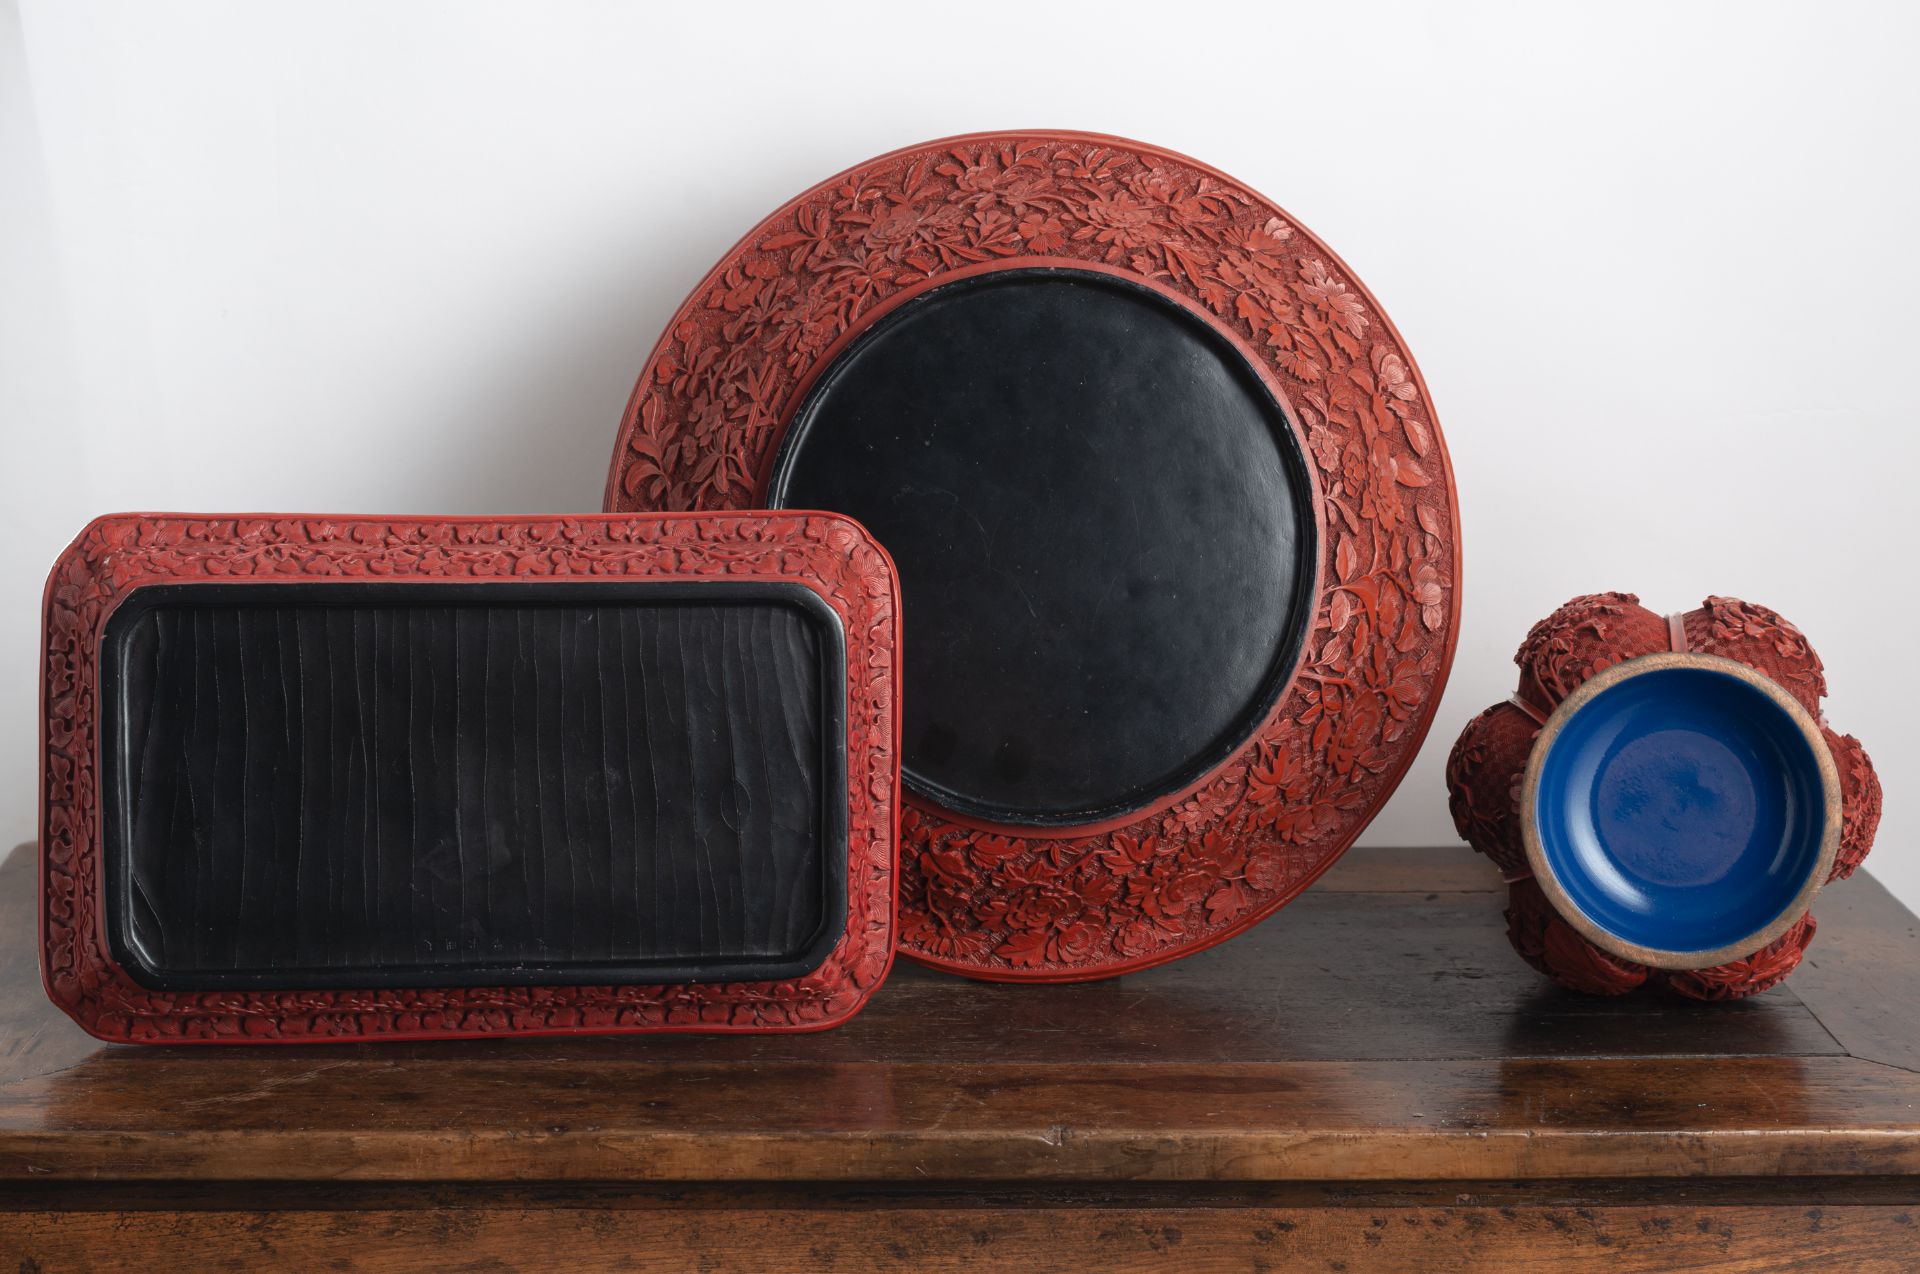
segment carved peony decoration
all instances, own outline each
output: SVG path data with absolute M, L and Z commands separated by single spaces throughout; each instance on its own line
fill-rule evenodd
M 842 173 L 780 208 L 731 251 L 682 305 L 644 367 L 619 432 L 605 496 L 608 510 L 753 508 L 800 397 L 836 354 L 888 307 L 942 282 L 1007 267 L 1049 265 L 1101 270 L 1161 291 L 1207 317 L 1262 373 L 1284 403 L 1309 462 L 1322 518 L 1318 595 L 1300 666 L 1264 724 L 1198 783 L 1111 826 L 1047 829 L 983 826 L 909 792 L 901 832 L 901 951 L 928 964 L 975 976 L 1015 980 L 1101 978 L 1189 954 L 1250 927 L 1299 893 L 1353 841 L 1395 787 L 1429 726 L 1451 659 L 1458 618 L 1457 519 L 1450 468 L 1424 387 L 1403 341 L 1345 265 L 1299 224 L 1253 191 L 1196 161 L 1138 143 L 1084 133 L 1025 133 L 964 136 L 907 148 Z
M 43 672 L 42 963 L 48 994 L 91 1034 L 113 1041 L 159 1043 L 457 1037 L 588 1032 L 815 1030 L 851 1017 L 885 977 L 893 957 L 898 766 L 897 607 L 890 568 L 882 551 L 850 521 L 800 514 L 638 518 L 600 516 L 416 519 L 123 515 L 101 518 L 83 531 L 55 565 L 46 590 Z M 773 983 L 344 990 L 165 992 L 142 987 L 115 963 L 103 932 L 99 742 L 100 633 L 113 609 L 142 585 L 210 581 L 240 576 L 264 580 L 472 580 L 496 577 L 664 579 L 760 578 L 804 581 L 825 599 L 845 626 L 848 655 L 848 916 L 843 936 L 820 967 L 799 978 Z
M 1521 828 L 1521 781 L 1541 726 L 1564 699 L 1597 673 L 1630 659 L 1676 650 L 1721 656 L 1760 671 L 1814 716 L 1838 772 L 1843 824 L 1829 879 L 1843 879 L 1855 871 L 1871 847 L 1880 816 L 1881 787 L 1859 741 L 1832 731 L 1817 714 L 1826 689 L 1821 662 L 1800 631 L 1770 609 L 1732 598 L 1710 597 L 1696 610 L 1665 619 L 1641 606 L 1633 593 L 1604 593 L 1576 597 L 1534 626 L 1518 649 L 1519 689 L 1511 700 L 1490 707 L 1468 724 L 1453 747 L 1446 773 L 1451 813 L 1460 836 L 1497 866 L 1509 883 L 1508 936 L 1525 961 L 1568 988 L 1590 994 L 1619 995 L 1647 985 L 1664 985 L 1680 995 L 1709 1001 L 1756 994 L 1778 984 L 1796 967 L 1816 932 L 1816 920 L 1807 912 L 1769 944 L 1738 959 L 1695 970 L 1653 968 L 1600 948 L 1558 911 L 1530 869 Z

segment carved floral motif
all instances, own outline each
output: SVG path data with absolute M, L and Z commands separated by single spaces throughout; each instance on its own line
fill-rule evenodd
M 42 843 L 43 961 L 53 999 L 93 1034 L 119 1041 L 457 1036 L 580 1031 L 811 1029 L 835 1024 L 855 1011 L 884 977 L 893 951 L 897 745 L 896 609 L 891 571 L 881 551 L 851 522 L 812 515 L 451 519 L 109 517 L 92 524 L 59 559 L 50 578 L 45 615 Z M 446 580 L 611 576 L 675 578 L 748 577 L 801 580 L 813 586 L 840 615 L 848 641 L 849 915 L 845 934 L 821 967 L 800 978 L 775 983 L 270 992 L 158 992 L 138 986 L 112 960 L 102 933 L 98 753 L 98 648 L 102 626 L 116 605 L 141 584 L 244 577 Z
M 1799 630 L 1770 609 L 1728 597 L 1709 597 L 1700 608 L 1667 621 L 1643 607 L 1632 593 L 1605 593 L 1576 597 L 1534 626 L 1514 657 L 1521 671 L 1518 696 L 1539 719 L 1512 703 L 1497 704 L 1470 722 L 1451 751 L 1446 776 L 1455 827 L 1464 840 L 1499 866 L 1510 885 L 1507 919 L 1510 942 L 1528 963 L 1572 990 L 1601 995 L 1621 995 L 1644 985 L 1660 985 L 1690 998 L 1719 1001 L 1754 994 L 1778 984 L 1797 966 L 1818 927 L 1810 912 L 1765 948 L 1739 959 L 1701 970 L 1660 970 L 1622 958 L 1597 947 L 1561 916 L 1529 872 L 1519 830 L 1521 784 L 1539 722 L 1589 677 L 1627 659 L 1678 647 L 1746 662 L 1774 680 L 1816 715 L 1826 688 L 1820 661 Z M 1871 846 L 1880 815 L 1881 789 L 1870 762 L 1857 740 L 1822 728 L 1840 777 L 1843 831 L 1830 879 L 1843 879 L 1856 869 Z
M 1262 197 L 1191 161 L 1133 143 L 1075 134 L 959 138 L 895 153 L 844 174 L 784 207 L 728 256 L 681 308 L 644 369 L 621 430 L 608 486 L 608 508 L 710 509 L 751 506 L 799 395 L 840 347 L 886 304 L 959 274 L 1035 262 L 1102 269 L 1146 283 L 1212 315 L 1287 401 L 1323 505 L 1319 598 L 1297 677 L 1253 738 L 1187 793 L 1095 833 L 980 828 L 910 795 L 902 830 L 902 951 L 933 963 L 995 978 L 1097 977 L 1185 954 L 1235 933 L 1276 910 L 1345 848 L 1387 797 L 1424 735 L 1452 654 L 1457 573 L 1450 470 L 1412 358 L 1365 291 L 1320 243 Z

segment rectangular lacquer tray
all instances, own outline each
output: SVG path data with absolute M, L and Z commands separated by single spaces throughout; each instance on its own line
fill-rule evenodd
M 120 515 L 94 522 L 57 563 L 47 588 L 42 833 L 42 963 L 51 997 L 95 1035 L 120 1041 L 259 1040 L 634 1030 L 781 1030 L 830 1026 L 857 1010 L 890 962 L 897 793 L 897 589 L 886 556 L 854 523 L 820 514 L 434 520 Z

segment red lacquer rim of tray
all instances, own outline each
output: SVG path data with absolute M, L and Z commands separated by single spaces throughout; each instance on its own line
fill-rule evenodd
M 1321 539 L 1314 615 L 1299 665 L 1265 722 L 1233 753 L 1191 785 L 1123 818 L 1077 827 L 996 826 L 906 793 L 901 856 L 901 951 L 938 969 L 999 980 L 1058 981 L 1111 976 L 1202 950 L 1268 917 L 1334 862 L 1388 798 L 1424 739 L 1450 667 L 1459 621 L 1458 511 L 1451 469 L 1423 381 L 1399 333 L 1342 261 L 1275 204 L 1207 165 L 1156 147 L 1091 133 L 1038 131 L 965 135 L 907 147 L 850 169 L 790 201 L 743 238 L 691 293 L 648 358 L 622 421 L 605 495 L 606 508 L 737 509 L 761 504 L 773 458 L 809 384 L 875 319 L 926 289 L 988 270 L 1051 265 L 1103 271 L 1152 288 L 1203 315 L 1240 350 L 1285 407 L 1306 455 Z
M 40 939 L 43 980 L 49 997 L 91 1034 L 114 1043 L 301 1042 L 634 1032 L 754 1032 L 823 1030 L 851 1017 L 886 976 L 895 949 L 899 731 L 898 594 L 891 561 L 857 523 L 833 514 L 751 514 L 432 519 L 353 516 L 126 514 L 100 518 L 79 535 L 54 566 L 45 593 L 40 759 Z M 819 595 L 840 617 L 847 645 L 848 909 L 842 936 L 820 968 L 794 980 L 705 984 L 348 990 L 161 992 L 138 985 L 112 958 L 103 926 L 99 769 L 99 651 L 104 624 L 117 606 L 142 585 L 243 578 L 256 583 L 477 582 L 594 582 L 609 578 L 801 583 Z

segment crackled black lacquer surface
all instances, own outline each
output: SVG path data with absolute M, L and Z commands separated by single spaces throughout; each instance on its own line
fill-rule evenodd
M 883 318 L 831 366 L 799 409 L 776 464 L 768 499 L 778 507 L 831 509 L 858 517 L 891 553 L 900 571 L 905 627 L 904 780 L 949 808 L 1017 824 L 1069 824 L 1125 814 L 1184 787 L 1224 760 L 1261 724 L 1291 671 L 1310 615 L 1316 533 L 1304 460 L 1281 407 L 1238 350 L 1204 319 L 1154 290 L 1088 270 L 1005 269 L 930 290 Z
M 793 976 L 819 964 L 839 932 L 845 907 L 844 638 L 829 607 L 799 586 L 723 584 L 400 584 L 166 586 L 141 590 L 108 623 L 103 669 L 109 935 L 118 958 L 141 982 L 173 988 L 648 982 Z

